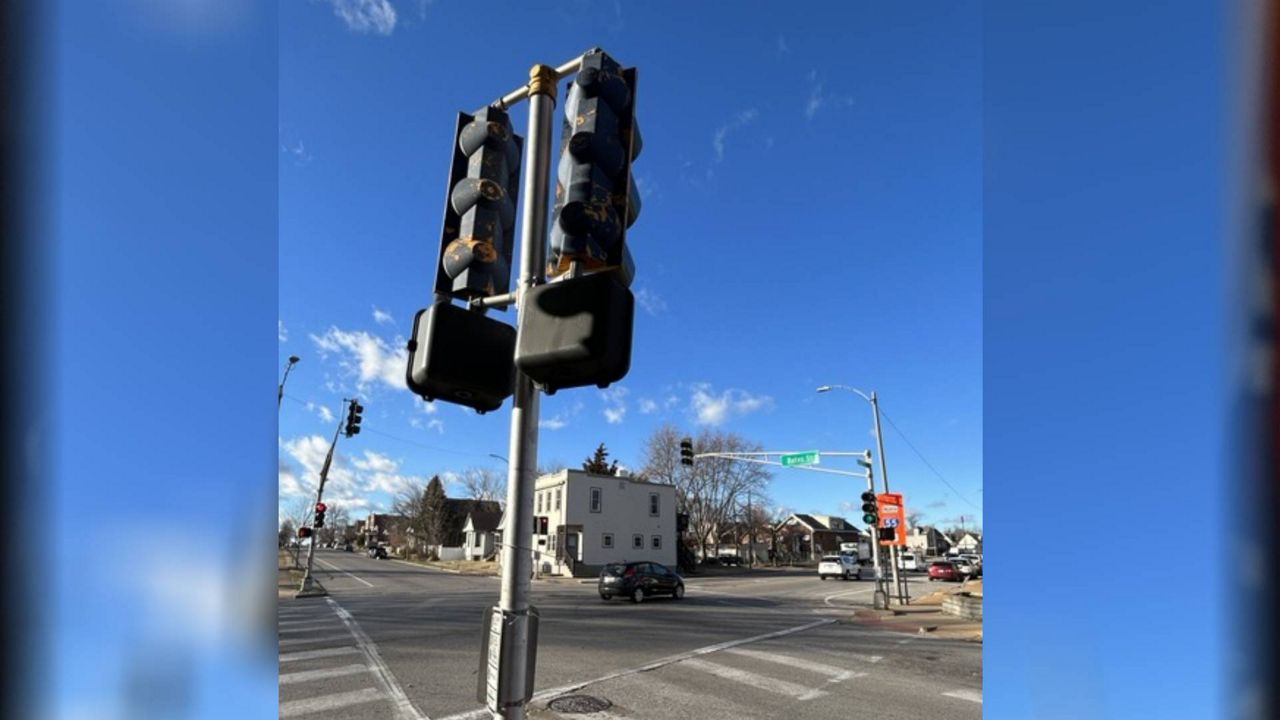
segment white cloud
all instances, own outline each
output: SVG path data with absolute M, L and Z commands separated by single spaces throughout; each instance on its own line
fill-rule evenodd
M 558 415 L 548 419 L 540 420 L 538 425 L 540 429 L 557 430 L 564 428 L 569 423 L 565 419 Z
M 278 340 L 282 343 L 287 342 L 288 338 L 288 334 L 287 330 L 283 324 L 283 320 L 278 320 Z
M 358 376 L 360 390 L 367 389 L 370 382 L 378 381 L 397 390 L 406 390 L 405 377 L 408 355 L 401 342 L 398 347 L 393 347 L 383 339 L 363 331 L 343 331 L 333 326 L 322 336 L 310 335 L 311 339 L 326 358 L 328 354 L 342 354 L 339 365 L 350 373 Z
M 627 409 L 625 398 L 629 392 L 627 388 L 617 385 L 600 391 L 600 396 L 606 406 L 603 410 L 604 417 L 609 424 L 619 424 L 623 422 Z
M 810 91 L 804 110 L 804 114 L 808 120 L 812 120 L 820 109 L 832 104 L 848 107 L 853 105 L 853 98 L 846 96 L 840 96 L 825 94 L 823 84 L 819 78 L 817 71 L 813 69 L 808 76 Z
M 375 306 L 373 308 L 373 319 L 379 324 L 395 324 L 391 314 Z
M 437 430 L 440 434 L 444 434 L 444 423 L 442 420 L 433 418 L 427 422 L 427 429 L 433 429 Z
M 693 386 L 693 392 L 690 398 L 690 408 L 693 412 L 698 423 L 706 425 L 718 425 L 735 416 L 741 416 L 771 406 L 773 401 L 771 397 L 762 395 L 753 395 L 743 390 L 729 389 L 716 395 L 709 384 L 701 383 Z
M 638 409 L 641 414 L 647 415 L 656 412 L 658 408 L 658 404 L 653 400 L 648 398 L 644 398 L 638 401 Z
M 725 153 L 725 141 L 727 136 L 731 131 L 735 131 L 754 121 L 758 116 L 758 110 L 751 108 L 736 114 L 731 121 L 717 128 L 713 136 L 713 146 L 715 153 L 715 162 L 723 161 Z
M 370 32 L 388 36 L 394 29 L 397 22 L 397 13 L 388 0 L 330 0 L 336 16 L 343 20 L 350 29 L 356 32 L 366 33 Z
M 667 309 L 667 305 L 664 299 L 646 287 L 637 290 L 635 297 L 636 302 L 650 315 L 655 316 Z
M 394 472 L 399 468 L 399 463 L 388 456 L 375 451 L 365 450 L 363 458 L 359 458 L 352 461 L 352 464 L 359 469 L 374 472 Z

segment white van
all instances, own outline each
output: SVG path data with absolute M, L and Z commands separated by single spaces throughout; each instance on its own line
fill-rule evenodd
M 904 570 L 915 571 L 919 570 L 919 563 L 917 557 L 914 553 L 904 552 L 900 552 L 898 556 L 899 559 L 898 566 L 900 570 Z

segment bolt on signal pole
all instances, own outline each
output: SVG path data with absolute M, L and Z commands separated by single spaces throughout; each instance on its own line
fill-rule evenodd
M 329 449 L 321 469 L 315 503 L 319 505 L 322 501 L 325 484 L 335 451 L 339 435 L 346 420 L 345 413 L 339 413 L 339 422 Z M 312 573 L 316 544 L 319 539 L 314 527 L 310 537 L 310 542 L 308 550 L 307 561 L 301 586 L 297 596 L 303 596 L 316 593 Z

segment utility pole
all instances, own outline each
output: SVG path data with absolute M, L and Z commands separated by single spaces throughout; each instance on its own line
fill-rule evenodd
M 340 413 L 340 419 L 320 473 L 319 482 L 316 495 L 316 506 L 322 502 L 324 489 L 335 451 L 338 438 L 343 429 L 346 419 Z M 301 586 L 298 596 L 303 596 L 316 593 L 312 577 L 312 573 L 315 551 L 318 540 L 318 534 L 313 530 L 310 537 L 307 561 Z
M 522 720 L 525 716 L 524 698 L 530 695 L 532 688 L 525 687 L 529 678 L 530 604 L 529 600 L 533 561 L 531 549 L 526 546 L 533 534 L 534 492 L 536 480 L 538 429 L 540 402 L 539 392 L 529 377 L 517 369 L 511 417 L 507 498 L 508 518 L 503 549 L 499 610 L 503 616 L 504 633 L 510 633 L 510 640 L 502 643 L 503 661 L 499 667 L 498 687 L 505 689 L 507 697 L 519 699 L 492 714 L 495 720 Z M 541 283 L 545 262 L 553 113 L 559 76 L 555 68 L 539 64 L 531 67 L 528 88 L 529 108 L 523 196 L 520 261 L 517 302 L 518 313 L 524 314 L 526 294 Z
M 870 394 L 870 400 L 873 410 L 874 422 L 883 490 L 886 493 L 890 492 L 887 475 L 886 463 L 877 394 L 874 390 Z M 900 604 L 903 600 L 902 586 L 899 576 L 897 546 L 890 545 L 890 561 L 892 576 L 896 593 Z M 875 540 L 878 552 L 879 542 L 878 536 Z
M 747 525 L 749 536 L 748 567 L 753 569 L 754 561 L 754 517 L 752 513 L 752 491 L 748 487 L 747 520 Z

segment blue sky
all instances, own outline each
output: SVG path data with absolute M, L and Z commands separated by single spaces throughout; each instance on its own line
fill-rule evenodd
M 365 433 L 342 442 L 327 496 L 354 508 L 383 509 L 403 484 L 476 465 L 505 468 L 488 453 L 506 454 L 510 404 L 486 416 L 442 402 L 430 407 L 404 389 L 404 340 L 415 312 L 430 300 L 455 112 L 474 109 L 523 83 L 533 62 L 558 64 L 597 44 L 639 73 L 638 110 L 646 145 L 634 168 L 645 204 L 627 239 L 638 267 L 636 330 L 631 373 L 613 388 L 564 391 L 543 400 L 539 459 L 576 465 L 602 441 L 625 466 L 639 466 L 645 437 L 665 421 L 694 432 L 706 426 L 736 432 L 770 449 L 858 450 L 874 446 L 869 405 L 849 393 L 814 394 L 820 384 L 843 383 L 879 393 L 883 409 L 928 464 L 885 423 L 890 482 L 929 523 L 982 523 L 981 17 L 976 4 L 959 3 L 913 11 L 907 8 L 832 5 L 819 22 L 781 6 L 734 13 L 687 3 L 503 5 L 486 20 L 498 42 L 488 51 L 465 31 L 477 27 L 477 10 L 460 2 L 316 2 L 281 3 L 279 29 L 279 360 L 298 354 L 280 418 L 281 503 L 312 487 L 344 396 L 357 394 L 365 403 Z M 774 502 L 801 511 L 846 514 L 858 483 L 816 473 L 778 471 L 770 487 Z M 521 135 L 527 117 L 523 104 L 512 117 Z

